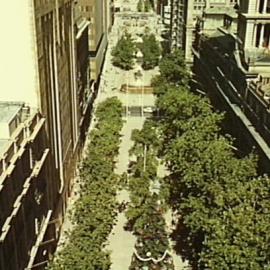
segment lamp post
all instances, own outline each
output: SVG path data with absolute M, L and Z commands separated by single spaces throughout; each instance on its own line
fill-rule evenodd
M 144 156 L 143 169 L 144 173 L 146 169 L 146 163 L 147 155 L 146 157 L 147 153 L 147 146 L 148 145 L 144 144 Z
M 144 98 L 143 100 L 144 94 L 144 75 L 142 72 L 142 83 L 141 88 L 142 92 L 141 99 L 142 105 L 141 103 L 142 113 L 142 118 L 144 115 Z
M 128 118 L 128 77 L 126 72 L 126 118 Z
M 138 77 L 140 77 L 140 80 L 141 84 L 140 82 L 141 94 L 141 116 L 144 116 L 143 111 L 143 100 L 144 88 L 143 83 L 144 85 L 144 77 L 141 65 L 143 60 L 142 59 L 143 55 L 141 51 L 139 50 L 136 55 L 138 66 L 139 64 L 138 68 L 138 72 L 137 70 Z

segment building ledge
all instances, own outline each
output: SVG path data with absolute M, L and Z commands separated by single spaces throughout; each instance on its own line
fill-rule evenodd
M 30 270 L 36 267 L 34 264 L 35 258 L 37 254 L 40 245 L 41 245 L 45 235 L 50 219 L 52 215 L 52 210 L 49 210 L 45 219 L 42 225 L 37 238 L 35 245 L 32 247 L 30 255 L 30 259 L 28 265 L 25 269 L 26 270 Z M 37 264 L 40 265 L 40 264 L 41 263 Z M 46 263 L 48 262 L 43 262 Z

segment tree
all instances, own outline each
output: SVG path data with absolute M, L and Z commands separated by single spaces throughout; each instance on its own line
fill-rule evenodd
M 163 117 L 159 120 L 159 131 L 162 147 L 160 152 L 172 174 L 167 179 L 170 189 L 170 200 L 172 207 L 180 214 L 179 227 L 188 228 L 183 242 L 188 243 L 190 259 L 194 262 L 196 269 L 209 269 L 213 270 L 226 269 L 270 269 L 269 240 L 269 204 L 265 206 L 270 194 L 269 184 L 270 180 L 266 177 L 256 177 L 257 160 L 253 155 L 240 159 L 235 157 L 231 139 L 221 135 L 219 125 L 223 116 L 213 111 L 207 99 L 198 97 L 189 92 L 186 82 L 189 77 L 179 76 L 180 73 L 185 75 L 184 65 L 176 64 L 174 60 L 166 58 L 166 62 L 160 63 L 161 76 L 155 78 L 153 82 L 157 96 L 157 105 Z M 171 67 L 172 73 L 167 72 Z
M 97 123 L 94 130 L 90 133 L 91 139 L 87 150 L 87 154 L 80 167 L 80 176 L 81 180 L 80 199 L 75 204 L 75 209 L 72 215 L 72 221 L 74 228 L 68 235 L 68 241 L 50 264 L 49 269 L 56 270 L 65 269 L 70 270 L 74 269 L 91 270 L 109 270 L 111 264 L 109 254 L 103 247 L 112 228 L 115 220 L 118 203 L 116 199 L 117 182 L 117 176 L 113 173 L 115 165 L 114 159 L 118 153 L 118 148 L 120 141 L 120 133 L 122 126 L 122 106 L 120 101 L 116 98 L 109 98 L 103 102 L 98 106 L 96 111 Z
M 149 12 L 151 8 L 151 4 L 149 0 L 144 0 L 144 10 L 145 12 Z
M 127 33 L 125 33 L 120 39 L 115 46 L 112 51 L 113 60 L 112 58 L 113 65 L 114 65 L 121 68 L 125 70 L 129 70 L 133 68 L 135 55 L 136 49 L 136 47 L 132 39 L 131 34 Z
M 184 57 L 183 52 L 177 49 L 178 50 L 174 50 L 172 53 L 165 55 L 162 59 L 159 66 L 160 68 L 161 77 L 168 82 L 178 85 L 187 85 L 189 81 L 190 77 L 190 75 L 186 66 Z
M 129 179 L 129 189 L 131 202 L 126 213 L 129 222 L 129 226 L 137 237 L 137 240 L 135 246 L 136 251 L 133 255 L 131 264 L 129 270 L 142 269 L 146 266 L 148 270 L 161 269 L 174 270 L 173 262 L 170 256 L 165 254 L 165 253 L 169 248 L 168 236 L 165 229 L 166 224 L 162 214 L 163 206 L 156 202 L 162 198 L 159 195 L 150 193 L 150 184 L 152 180 L 157 178 L 157 160 L 155 156 L 158 140 L 155 127 L 151 121 L 146 121 L 142 130 L 134 130 L 132 134 L 132 140 L 134 140 L 134 145 L 130 152 L 136 157 L 136 161 L 131 168 L 131 176 Z M 165 257 L 160 262 L 146 261 L 141 260 L 149 257 L 159 259 L 165 255 Z M 143 155 L 147 155 L 145 171 L 143 168 Z M 148 151 L 144 154 L 143 147 L 147 147 Z
M 137 10 L 138 12 L 142 12 L 144 8 L 143 5 L 143 0 L 139 0 L 137 4 Z
M 143 43 L 141 47 L 141 49 L 143 56 L 143 62 L 142 67 L 147 70 L 150 69 L 151 69 L 158 65 L 160 54 L 161 52 L 159 44 L 156 39 L 154 34 L 148 34 L 143 36 Z
M 201 253 L 201 263 L 202 267 L 206 267 L 212 269 L 269 269 L 270 256 L 269 255 L 269 236 L 268 232 L 270 227 L 269 222 L 269 203 L 267 202 L 269 197 L 269 185 L 270 181 L 268 177 L 258 177 L 245 182 L 236 189 L 228 189 L 224 195 L 224 205 L 230 202 L 230 208 L 221 215 L 215 218 L 210 227 L 212 232 L 207 235 L 204 241 L 203 249 Z

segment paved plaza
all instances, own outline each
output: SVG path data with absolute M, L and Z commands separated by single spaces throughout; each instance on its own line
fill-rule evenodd
M 129 94 L 121 92 L 120 89 L 123 84 L 142 86 L 150 86 L 152 77 L 159 73 L 158 68 L 147 71 L 142 70 L 136 62 L 134 69 L 128 71 L 124 71 L 112 65 L 112 59 L 111 52 L 120 37 L 119 29 L 123 29 L 124 22 L 126 19 L 121 16 L 124 13 L 132 13 L 136 12 L 137 4 L 135 0 L 117 0 L 115 4 L 121 6 L 121 12 L 115 16 L 115 22 L 109 37 L 109 42 L 107 50 L 102 74 L 97 97 L 95 101 L 94 108 L 99 103 L 110 97 L 116 96 L 120 99 L 124 106 L 140 106 L 142 107 L 155 105 L 155 98 L 153 94 Z M 130 264 L 136 240 L 136 238 L 131 232 L 124 230 L 124 225 L 128 222 L 123 211 L 117 215 L 116 223 L 108 239 L 108 244 L 105 249 L 111 251 L 111 262 L 112 260 L 111 270 L 128 270 Z M 131 133 L 133 129 L 141 129 L 145 120 L 145 117 L 133 117 L 126 115 L 124 124 L 121 133 L 121 142 L 115 172 L 120 175 L 127 170 L 129 159 L 129 150 L 132 146 Z M 172 249 L 172 256 L 176 270 L 186 269 L 187 264 L 182 261 L 181 257 L 177 256 Z M 72 210 L 75 202 L 78 197 L 79 185 L 79 181 L 75 181 L 74 190 L 67 209 Z M 120 190 L 117 195 L 117 199 L 119 203 L 124 202 L 129 202 L 129 194 L 127 190 Z M 153 33 L 158 33 L 157 29 L 158 25 L 158 18 L 153 18 L 148 26 Z M 166 222 L 168 231 L 171 231 L 172 212 L 169 210 L 165 215 Z M 141 31 L 137 26 L 133 27 L 131 25 L 127 30 L 136 38 L 137 33 Z M 72 228 L 70 220 L 67 216 L 64 223 L 63 230 L 66 231 Z M 163 165 L 158 168 L 158 176 L 163 176 L 167 173 Z M 143 73 L 139 81 L 135 78 L 134 73 L 139 70 Z M 65 234 L 62 233 L 60 243 L 63 243 L 66 239 Z M 89 131 L 93 128 L 94 122 L 92 121 Z M 158 16 L 153 13 L 151 16 Z
M 108 240 L 109 244 L 107 248 L 108 250 L 112 251 L 111 255 L 111 259 L 112 263 L 111 270 L 128 270 L 131 260 L 136 239 L 136 237 L 132 235 L 132 233 L 124 230 L 124 225 L 126 224 L 127 220 L 123 212 L 118 215 L 116 224 L 112 231 Z M 128 151 L 132 146 L 133 142 L 131 140 L 131 133 L 134 128 L 141 129 L 145 119 L 141 117 L 131 117 L 127 118 L 122 130 L 122 140 L 120 145 L 118 161 L 116 167 L 116 173 L 121 174 L 127 171 L 129 160 L 129 155 Z M 121 190 L 118 194 L 117 198 L 119 203 L 124 201 L 129 203 L 129 193 L 125 190 Z
M 108 49 L 104 66 L 98 99 L 100 101 L 110 96 L 117 96 L 122 102 L 124 106 L 154 106 L 155 102 L 155 97 L 151 94 L 132 94 L 120 93 L 121 84 L 150 86 L 152 77 L 159 73 L 158 68 L 147 71 L 141 70 L 136 64 L 133 70 L 129 71 L 124 71 L 112 65 L 111 49 L 116 45 L 119 35 L 119 29 L 123 24 L 122 17 L 116 15 L 115 22 L 109 38 L 110 42 Z M 124 230 L 124 226 L 127 220 L 123 212 L 118 215 L 116 224 L 113 229 L 108 240 L 108 244 L 107 249 L 111 251 L 111 259 L 112 263 L 111 270 L 128 270 L 133 252 L 136 239 L 132 234 L 133 233 Z M 129 161 L 129 156 L 128 152 L 133 143 L 130 138 L 132 130 L 136 128 L 141 129 L 146 118 L 140 117 L 125 117 L 125 123 L 122 130 L 122 141 L 120 147 L 118 160 L 116 169 L 116 173 L 121 174 L 126 171 Z M 188 266 L 182 261 L 181 257 L 177 256 L 173 250 L 172 255 L 175 267 L 176 270 L 181 270 Z M 127 1 L 121 0 L 121 7 L 126 10 L 131 10 L 136 11 L 134 1 Z M 125 190 L 123 190 L 117 194 L 119 203 L 129 201 L 129 193 Z M 165 216 L 168 231 L 171 231 L 171 226 L 172 216 L 171 211 L 168 211 Z M 138 69 L 142 71 L 143 75 L 140 82 L 136 81 L 134 74 Z M 166 173 L 164 166 L 159 166 L 158 173 L 161 177 Z M 156 25 L 157 19 L 152 21 L 154 25 L 148 25 L 153 32 L 156 32 L 157 23 Z M 136 36 L 136 31 L 139 30 L 135 27 L 127 30 L 133 34 L 134 39 Z

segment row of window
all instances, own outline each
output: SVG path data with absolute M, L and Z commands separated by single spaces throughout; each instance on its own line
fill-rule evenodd
M 84 5 L 86 6 L 80 6 L 78 7 L 79 11 L 84 12 L 92 12 L 93 11 L 93 7 L 91 6 L 90 6 Z

